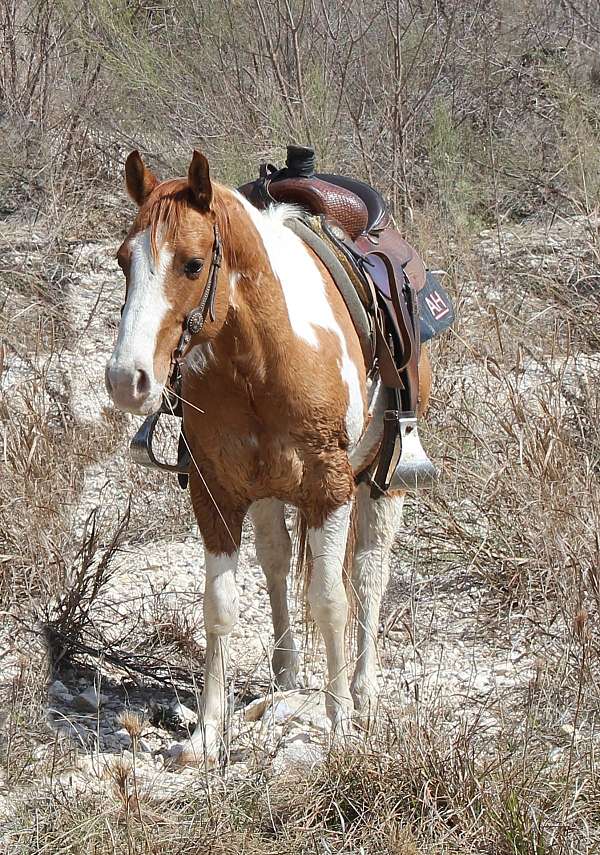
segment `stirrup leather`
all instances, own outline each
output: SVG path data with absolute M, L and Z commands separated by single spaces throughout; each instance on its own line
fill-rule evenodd
M 371 497 L 377 499 L 391 491 L 415 491 L 421 489 L 430 489 L 438 474 L 436 469 L 424 450 L 419 437 L 416 416 L 412 413 L 403 413 L 396 410 L 386 410 L 384 416 L 384 432 L 376 472 L 371 477 Z

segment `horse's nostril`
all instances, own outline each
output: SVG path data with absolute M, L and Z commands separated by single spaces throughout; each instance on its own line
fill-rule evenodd
M 139 398 L 148 394 L 151 387 L 150 379 L 148 373 L 142 369 L 137 369 L 134 374 L 133 387 L 135 397 Z

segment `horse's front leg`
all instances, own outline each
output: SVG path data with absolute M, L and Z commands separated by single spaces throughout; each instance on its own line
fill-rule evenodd
M 226 695 L 225 691 L 228 665 L 229 636 L 237 620 L 239 599 L 235 581 L 235 575 L 239 553 L 217 555 L 206 551 L 206 577 L 204 597 L 204 617 L 206 636 L 206 651 L 204 689 L 199 711 L 199 722 L 191 738 L 184 743 L 177 758 L 178 763 L 190 765 L 204 764 L 211 766 L 218 763 L 222 744 L 225 719 Z
M 216 502 L 206 502 L 206 498 L 199 485 L 190 480 L 192 502 L 205 548 L 205 584 L 203 608 L 206 638 L 206 651 L 204 689 L 199 710 L 199 722 L 191 738 L 183 744 L 177 758 L 177 763 L 194 765 L 205 764 L 209 766 L 218 763 L 223 742 L 223 730 L 225 722 L 229 637 L 238 619 L 239 599 L 235 578 L 238 562 L 243 512 L 227 513 L 227 501 L 213 492 Z
M 334 728 L 349 722 L 352 712 L 352 702 L 348 680 L 345 637 L 345 632 L 348 614 L 348 603 L 343 578 L 343 568 L 352 502 L 348 502 L 330 514 L 320 528 L 309 528 L 308 537 L 312 554 L 313 564 L 308 593 L 308 598 L 312 615 L 316 622 L 324 639 L 326 649 L 328 676 L 326 699 L 327 712 Z

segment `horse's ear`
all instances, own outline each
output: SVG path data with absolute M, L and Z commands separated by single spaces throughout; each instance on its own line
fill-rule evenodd
M 192 191 L 195 200 L 201 211 L 206 212 L 211 211 L 212 199 L 212 185 L 210 180 L 209 167 L 207 159 L 201 152 L 194 150 L 192 160 L 189 167 L 188 174 L 188 182 Z
M 133 201 L 140 207 L 142 206 L 154 188 L 158 183 L 158 179 L 145 165 L 138 151 L 134 150 L 128 155 L 125 166 L 126 187 L 129 194 Z

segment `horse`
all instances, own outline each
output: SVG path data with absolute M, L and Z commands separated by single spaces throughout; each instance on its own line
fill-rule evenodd
M 286 505 L 296 508 L 304 524 L 312 562 L 306 594 L 310 612 L 324 640 L 327 661 L 326 708 L 334 734 L 354 720 L 365 721 L 373 712 L 377 698 L 377 639 L 380 605 L 389 577 L 389 552 L 402 519 L 403 491 L 372 499 L 368 483 L 357 477 L 376 457 L 383 433 L 381 383 L 365 361 L 348 310 L 326 267 L 286 224 L 299 212 L 285 203 L 260 212 L 236 191 L 212 181 L 206 156 L 195 150 L 186 177 L 159 181 L 135 150 L 125 164 L 125 187 L 139 210 L 116 256 L 126 281 L 125 300 L 114 350 L 106 366 L 106 388 L 117 409 L 145 416 L 161 408 L 175 357 L 180 363 L 184 431 L 193 462 L 189 478 L 190 497 L 205 551 L 205 587 L 203 605 L 206 636 L 205 680 L 197 728 L 180 748 L 177 763 L 214 765 L 219 762 L 224 722 L 229 636 L 238 618 L 238 595 L 235 582 L 243 521 L 248 514 L 253 522 L 257 558 L 266 576 L 275 642 L 271 668 L 281 690 L 296 686 L 298 652 L 291 634 L 287 595 L 293 544 L 285 520 Z M 350 606 L 343 570 L 347 559 L 356 603 L 356 663 L 350 683 L 345 638 Z M 432 380 L 425 348 L 420 360 L 420 409 L 425 410 Z M 203 318 L 181 335 L 200 304 Z M 351 517 L 353 522 L 352 555 L 345 556 Z

